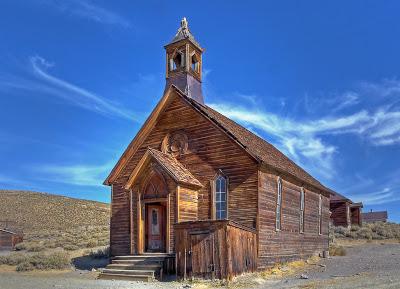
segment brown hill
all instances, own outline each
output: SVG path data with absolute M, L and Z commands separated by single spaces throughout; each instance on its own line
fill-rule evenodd
M 21 229 L 26 233 L 34 233 L 38 231 L 56 230 L 63 231 L 85 227 L 91 227 L 106 226 L 109 224 L 110 212 L 110 205 L 105 203 L 71 198 L 57 195 L 27 191 L 0 190 L 0 221 L 8 220 L 14 222 L 10 225 Z M 0 226 L 4 226 L 4 222 L 0 222 Z

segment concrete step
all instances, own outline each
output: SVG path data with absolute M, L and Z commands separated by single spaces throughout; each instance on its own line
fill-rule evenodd
M 154 281 L 154 277 L 149 276 L 145 275 L 131 275 L 119 274 L 101 273 L 98 278 L 98 279 L 109 280 L 121 280 L 136 281 L 149 282 Z
M 174 254 L 162 253 L 161 253 L 143 253 L 145 254 L 135 255 L 124 255 L 114 256 L 114 259 L 128 259 L 134 257 L 165 257 L 163 258 L 172 257 L 174 256 Z
M 107 274 L 113 274 L 124 275 L 137 276 L 135 275 L 142 276 L 149 276 L 154 278 L 154 273 L 156 273 L 152 270 L 137 270 L 111 269 L 105 268 L 102 273 Z

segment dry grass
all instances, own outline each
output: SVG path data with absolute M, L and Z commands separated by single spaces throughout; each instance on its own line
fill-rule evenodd
M 329 255 L 332 256 L 344 256 L 348 253 L 346 253 L 346 249 L 342 246 L 338 245 L 330 245 L 329 250 Z
M 26 191 L 0 190 L 0 220 L 8 220 L 15 221 L 17 227 L 24 230 L 24 233 L 31 234 L 38 232 L 42 234 L 46 231 L 51 234 L 56 231 L 64 232 L 71 229 L 74 230 L 87 227 L 96 227 L 109 225 L 110 208 L 109 204 L 92 201 L 71 198 L 55 195 Z
M 48 254 L 43 253 L 27 254 L 19 253 L 15 253 L 5 256 L 0 256 L 0 264 L 3 265 L 16 266 L 16 271 L 30 271 L 35 269 L 40 270 L 44 270 L 57 269 L 57 270 L 69 268 L 71 265 L 71 260 L 68 254 L 64 252 L 55 252 Z
M 40 252 L 56 248 L 62 248 L 68 251 L 105 246 L 109 245 L 109 219 L 110 209 L 108 204 L 97 202 L 82 200 L 47 194 L 22 191 L 4 191 L 0 190 L 0 220 L 12 220 L 16 222 L 15 226 L 24 231 L 24 242 L 17 245 L 16 249 L 20 251 L 35 252 Z
M 378 222 L 376 223 L 366 223 L 361 227 L 357 226 L 353 226 L 350 230 L 346 228 L 342 227 L 332 227 L 330 235 L 335 238 L 363 239 L 368 240 L 377 240 L 396 239 L 400 239 L 400 224 L 392 223 L 388 223 Z

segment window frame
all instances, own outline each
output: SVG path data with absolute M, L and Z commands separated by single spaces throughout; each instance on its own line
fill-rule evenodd
M 278 177 L 277 180 L 277 188 L 276 201 L 275 206 L 276 204 L 275 213 L 275 231 L 277 231 L 277 232 L 282 230 L 282 214 L 283 188 L 282 181 L 281 177 Z M 279 209 L 279 218 L 278 215 L 278 207 Z M 278 225 L 279 223 L 279 227 Z
M 301 187 L 300 194 L 300 208 L 299 225 L 299 233 L 303 234 L 304 233 L 305 225 L 305 192 L 304 187 Z
M 229 219 L 229 179 L 220 169 L 211 182 L 210 181 L 212 193 L 211 191 L 211 219 L 216 220 L 225 220 Z M 217 181 L 220 177 L 225 179 L 225 195 L 226 213 L 225 218 L 218 219 L 217 216 L 217 191 L 216 193 L 217 185 Z
M 318 211 L 318 235 L 322 235 L 322 196 L 323 195 L 319 194 L 319 198 Z

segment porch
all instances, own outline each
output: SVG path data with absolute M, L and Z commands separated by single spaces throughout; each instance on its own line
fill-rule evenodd
M 176 248 L 176 273 L 178 278 L 184 279 L 191 278 L 214 279 L 231 279 L 235 276 L 245 272 L 254 272 L 257 268 L 257 236 L 255 230 L 248 228 L 229 220 L 205 220 L 203 221 L 195 221 L 183 222 L 175 225 Z

